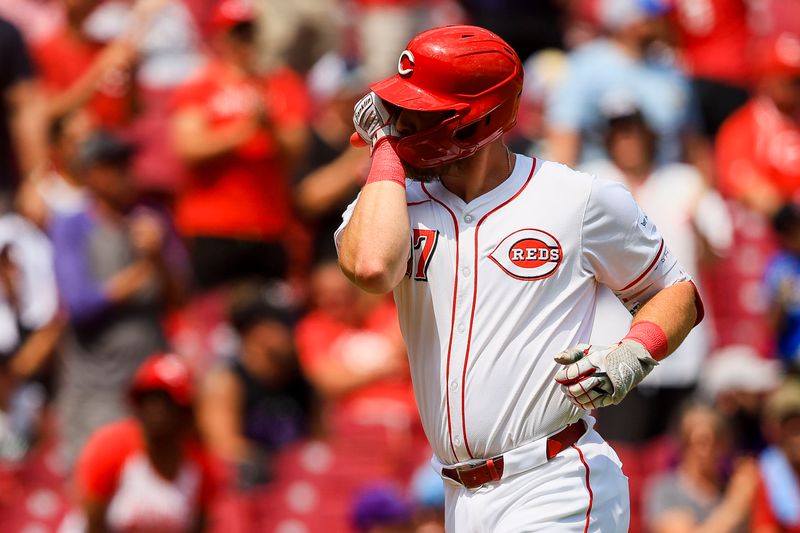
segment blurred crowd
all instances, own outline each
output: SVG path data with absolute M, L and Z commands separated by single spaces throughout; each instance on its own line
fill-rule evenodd
M 525 83 L 518 124 L 506 140 L 519 153 L 556 160 L 627 186 L 699 285 L 707 318 L 622 404 L 595 413 L 601 433 L 617 447 L 632 485 L 632 532 L 800 532 L 800 0 L 119 0 L 3 0 L 0 4 L 0 531 L 36 533 L 48 531 L 403 532 L 443 532 L 444 490 L 420 426 L 393 300 L 357 291 L 338 269 L 332 235 L 367 176 L 369 153 L 349 145 L 353 106 L 373 82 L 393 74 L 406 41 L 424 28 L 468 22 L 491 29 L 507 40 L 525 61 Z M 624 336 L 631 318 L 610 291 L 601 291 L 592 343 L 612 342 Z

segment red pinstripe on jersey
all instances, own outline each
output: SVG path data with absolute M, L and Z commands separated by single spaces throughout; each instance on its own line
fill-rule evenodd
M 626 286 L 616 292 L 624 291 L 636 285 L 640 281 L 655 267 L 659 260 L 663 251 L 665 243 L 662 237 L 658 252 L 654 259 L 644 272 L 633 281 Z
M 450 364 L 454 330 L 454 325 L 456 313 L 456 302 L 458 286 L 458 272 L 459 228 L 456 216 L 449 207 L 429 193 L 423 182 L 421 186 L 424 192 L 434 201 L 446 209 L 453 221 L 456 247 L 455 255 L 456 257 L 456 263 L 454 273 L 454 284 L 452 302 L 451 320 L 446 363 L 446 380 L 445 384 L 446 398 L 446 404 L 448 427 L 448 436 L 451 450 L 457 462 L 459 461 L 458 455 L 455 450 L 452 439 L 452 429 L 450 411 L 450 390 L 449 386 Z
M 584 467 L 586 471 L 586 477 L 585 475 L 586 485 L 589 497 L 588 507 L 587 509 L 584 529 L 584 533 L 588 532 L 590 522 L 591 512 L 593 504 L 593 492 L 591 488 L 590 481 L 590 469 L 587 462 L 586 462 L 582 452 L 579 447 L 573 444 L 571 447 L 575 449 L 579 453 L 579 458 Z
M 488 217 L 507 205 L 519 196 L 525 189 L 530 182 L 534 174 L 537 164 L 537 159 L 533 158 L 530 172 L 525 182 L 516 193 L 507 200 L 494 208 L 484 215 L 478 222 L 475 229 L 474 242 L 473 291 L 473 296 L 468 333 L 466 350 L 461 379 L 462 429 L 464 436 L 464 444 L 470 458 L 474 458 L 468 443 L 466 425 L 465 404 L 466 375 L 470 351 L 472 334 L 477 297 L 478 281 L 478 244 L 479 230 L 481 225 Z

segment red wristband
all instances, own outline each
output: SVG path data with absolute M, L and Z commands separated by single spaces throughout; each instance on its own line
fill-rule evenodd
M 663 359 L 668 354 L 668 340 L 666 335 L 662 328 L 656 323 L 649 321 L 641 321 L 634 323 L 626 336 L 621 340 L 632 340 L 641 343 L 654 359 L 659 360 Z
M 400 160 L 391 143 L 386 137 L 378 141 L 373 153 L 371 167 L 365 185 L 381 181 L 391 181 L 397 183 L 405 188 L 405 171 Z

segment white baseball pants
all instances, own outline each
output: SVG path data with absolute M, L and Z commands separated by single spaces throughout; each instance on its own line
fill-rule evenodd
M 573 446 L 563 451 L 551 460 L 535 468 L 474 489 L 468 489 L 450 480 L 445 480 L 446 533 L 531 533 L 535 532 L 558 533 L 623 533 L 628 531 L 630 517 L 628 481 L 622 472 L 620 460 L 614 451 L 595 430 L 590 429 Z

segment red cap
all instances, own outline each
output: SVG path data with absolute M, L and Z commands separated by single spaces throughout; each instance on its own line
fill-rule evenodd
M 234 26 L 241 23 L 255 21 L 257 17 L 256 8 L 251 0 L 222 0 L 215 5 L 209 21 L 211 30 L 215 33 L 227 31 Z
M 135 401 L 141 393 L 152 391 L 166 391 L 177 404 L 186 407 L 191 405 L 193 396 L 192 377 L 188 368 L 181 358 L 174 354 L 167 354 L 159 353 L 151 356 L 143 362 L 134 376 L 130 390 L 130 396 Z
M 780 77 L 800 77 L 800 37 L 794 34 L 785 32 L 774 36 L 765 41 L 758 51 L 756 68 L 759 77 L 775 76 Z

